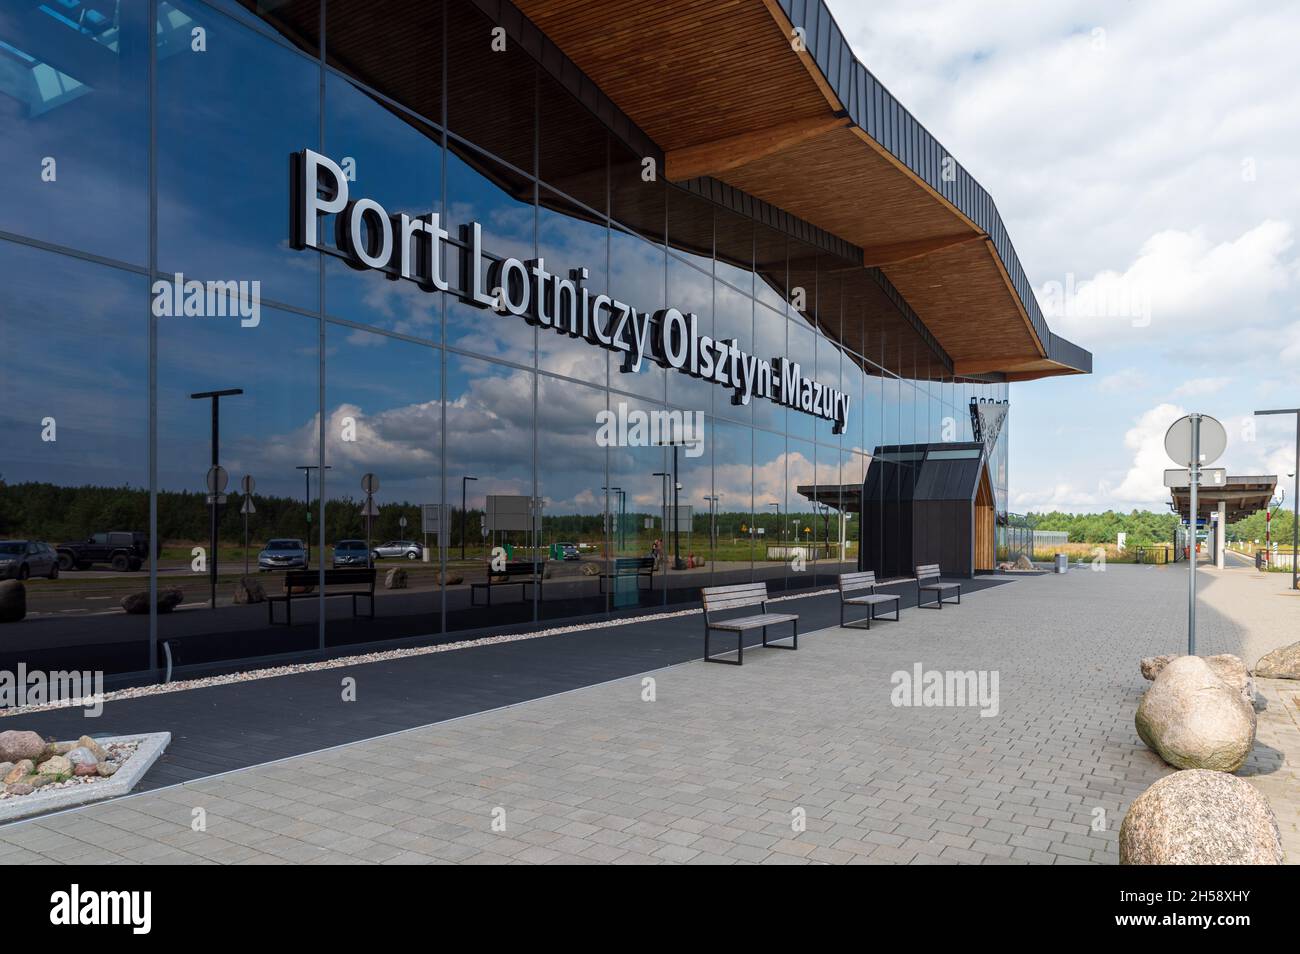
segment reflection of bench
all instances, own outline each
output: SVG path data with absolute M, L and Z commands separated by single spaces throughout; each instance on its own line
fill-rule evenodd
M 765 582 L 750 583 L 702 588 L 705 628 L 704 660 L 737 665 L 743 664 L 743 635 L 745 631 L 762 628 L 762 645 L 767 647 L 767 626 L 793 622 L 793 646 L 781 646 L 773 644 L 772 648 L 797 650 L 798 615 L 770 613 L 766 611 L 767 586 Z M 733 661 L 711 657 L 709 639 L 712 629 L 736 632 L 738 640 L 737 660 Z M 719 620 L 712 619 L 710 614 L 757 605 L 761 609 L 759 614 Z
M 640 588 L 639 579 L 643 577 L 649 579 L 649 590 L 654 591 L 654 580 L 655 562 L 653 557 L 631 557 L 627 558 L 615 558 L 612 572 L 600 574 L 600 591 L 604 593 L 604 581 L 608 579 L 614 581 L 631 578 L 637 581 L 638 591 Z
M 476 606 L 476 594 L 480 589 L 486 592 L 485 606 L 490 606 L 492 602 L 492 589 L 507 585 L 517 585 L 521 586 L 520 601 L 527 599 L 527 585 L 536 585 L 541 599 L 543 576 L 539 566 L 530 560 L 507 561 L 502 569 L 495 570 L 489 562 L 486 582 L 471 583 L 471 605 Z
M 944 601 L 945 592 L 956 590 L 957 596 L 957 603 L 960 604 L 961 585 L 954 583 L 945 583 L 940 580 L 941 572 L 938 564 L 932 565 L 917 565 L 916 570 L 916 575 L 918 586 L 918 608 L 921 607 L 924 592 L 930 592 L 935 594 L 935 605 L 941 609 Z M 928 579 L 935 582 L 926 582 Z
M 267 597 L 269 623 L 274 623 L 274 604 L 282 601 L 285 605 L 286 625 L 291 625 L 291 606 L 294 599 L 316 598 L 315 587 L 322 583 L 321 594 L 324 598 L 350 596 L 352 600 L 352 615 L 357 616 L 357 597 L 367 597 L 370 602 L 369 618 L 374 619 L 374 593 L 376 582 L 376 570 L 372 568 L 341 568 L 320 570 L 291 570 L 284 573 L 284 594 Z M 328 590 L 332 586 L 351 587 L 343 590 Z
M 874 571 L 845 573 L 839 576 L 839 590 L 841 598 L 841 626 L 845 626 L 845 607 L 849 605 L 859 605 L 868 607 L 868 615 L 865 619 L 868 631 L 875 612 L 874 606 L 892 602 L 895 606 L 896 621 L 900 620 L 900 596 L 891 594 L 879 594 L 875 592 L 876 582 Z M 861 595 L 849 595 L 857 592 Z

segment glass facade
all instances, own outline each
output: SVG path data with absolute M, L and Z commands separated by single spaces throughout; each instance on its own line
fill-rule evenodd
M 62 554 L 59 578 L 27 580 L 27 619 L 4 628 L 0 668 L 36 664 L 128 674 L 410 641 L 458 640 L 464 633 L 638 612 L 698 599 L 700 586 L 762 580 L 775 592 L 824 586 L 859 563 L 859 540 L 897 535 L 896 508 L 862 504 L 863 485 L 876 447 L 974 440 L 972 401 L 1005 402 L 1007 385 L 957 379 L 875 274 L 848 259 L 835 241 L 816 241 L 645 173 L 644 161 L 469 0 L 407 4 L 172 0 L 113 4 L 3 0 L 0 33 L 0 161 L 11 175 L 0 231 L 0 538 L 47 541 Z M 587 268 L 585 287 L 651 311 L 671 306 L 696 315 L 700 332 L 764 359 L 789 358 L 809 377 L 851 396 L 847 428 L 759 397 L 736 405 L 731 390 L 649 362 L 629 373 L 610 350 L 465 301 L 462 227 L 478 222 L 488 255 L 543 261 L 552 275 Z M 413 217 L 437 214 L 450 235 L 439 264 L 448 292 L 354 267 L 337 247 L 334 216 L 321 218 L 322 250 L 295 250 L 289 236 L 292 154 L 317 150 L 345 169 L 351 193 Z M 257 313 L 187 309 L 186 282 L 248 283 Z M 998 513 L 1006 514 L 1008 429 L 1003 425 L 988 458 Z M 376 568 L 374 603 L 353 600 L 330 572 Z M 209 487 L 214 461 L 228 482 Z

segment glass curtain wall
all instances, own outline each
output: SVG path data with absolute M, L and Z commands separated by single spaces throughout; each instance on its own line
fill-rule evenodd
M 763 580 L 773 592 L 823 586 L 859 562 L 859 547 L 907 532 L 897 507 L 862 512 L 862 485 L 881 446 L 971 438 L 970 400 L 1006 400 L 1007 385 L 954 380 L 873 278 L 832 249 L 645 174 L 642 160 L 469 0 L 370 4 L 181 0 L 102 5 L 14 0 L 0 26 L 0 162 L 21 171 L 0 214 L 0 523 L 0 539 L 50 547 L 61 569 L 27 574 L 27 619 L 6 628 L 2 661 L 48 661 L 125 673 L 421 639 L 656 608 L 697 598 L 699 586 Z M 588 342 L 461 301 L 467 255 L 460 228 L 479 222 L 487 256 L 543 260 L 553 275 L 586 268 L 585 285 L 650 313 L 670 305 L 697 315 L 699 331 L 764 358 L 784 357 L 852 397 L 847 430 L 762 399 L 733 405 L 729 390 L 647 362 L 635 371 Z M 322 221 L 323 251 L 294 251 L 287 233 L 290 155 L 310 147 L 342 165 L 353 196 L 377 199 L 390 214 L 436 215 L 450 234 L 440 265 L 449 293 L 350 267 L 332 246 L 333 220 Z M 185 282 L 231 283 L 228 311 L 184 307 Z M 998 511 L 1005 511 L 1007 427 L 991 451 Z M 895 461 L 895 495 L 909 468 Z

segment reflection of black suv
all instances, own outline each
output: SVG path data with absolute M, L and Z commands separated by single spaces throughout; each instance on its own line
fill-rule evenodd
M 122 532 L 95 533 L 83 543 L 67 543 L 57 546 L 60 570 L 85 570 L 98 563 L 107 563 L 116 571 L 138 571 L 148 557 L 148 536 L 143 532 Z

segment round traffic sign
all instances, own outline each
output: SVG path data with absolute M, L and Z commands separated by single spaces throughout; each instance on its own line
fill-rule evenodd
M 208 470 L 206 477 L 206 484 L 209 495 L 220 495 L 225 489 L 228 482 L 228 475 L 225 469 L 219 465 L 215 465 Z
M 253 493 L 255 488 L 255 479 L 250 475 L 245 475 L 241 480 L 241 490 L 243 494 L 248 495 Z
M 403 529 L 406 527 L 408 522 L 406 516 L 401 516 L 399 519 L 399 527 Z
M 1171 459 L 1180 464 L 1188 467 L 1212 464 L 1226 451 L 1227 436 L 1222 424 L 1210 415 L 1199 415 L 1199 461 L 1194 462 L 1192 458 L 1194 418 L 1190 414 L 1174 422 L 1167 431 L 1164 441 L 1165 448 Z
M 362 476 L 361 487 L 365 493 L 372 494 L 378 491 L 379 487 L 379 481 L 375 474 L 371 473 L 367 473 Z

